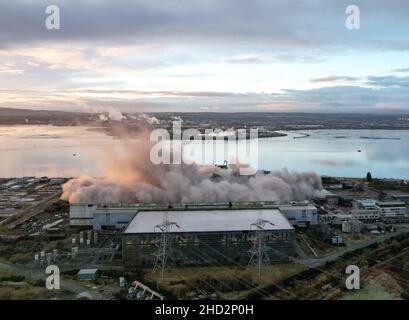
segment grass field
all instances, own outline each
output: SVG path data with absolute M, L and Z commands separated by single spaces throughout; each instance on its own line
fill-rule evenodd
M 251 290 L 256 290 L 266 285 L 274 283 L 289 276 L 293 275 L 307 268 L 299 264 L 287 263 L 285 264 L 276 264 L 262 267 L 260 279 L 258 276 L 258 267 L 252 267 L 248 268 L 244 267 L 220 266 L 199 267 L 171 269 L 167 270 L 162 281 L 159 273 L 154 273 L 149 269 L 144 270 L 145 274 L 145 279 L 150 283 L 154 283 L 158 289 L 171 293 L 171 295 L 178 299 L 185 298 L 192 298 L 194 294 L 202 290 L 209 292 L 216 292 L 219 298 L 230 299 L 237 299 L 243 297 Z
M 0 300 L 12 300 L 31 299 L 35 299 L 46 292 L 44 285 L 38 281 L 21 276 L 9 270 L 0 269 Z
M 380 284 L 373 280 L 369 280 L 369 282 L 363 286 L 364 287 L 357 291 L 349 291 L 345 293 L 341 300 L 393 300 L 398 298 L 391 293 L 385 288 Z

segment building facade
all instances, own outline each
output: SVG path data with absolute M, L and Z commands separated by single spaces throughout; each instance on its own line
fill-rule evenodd
M 139 211 L 171 210 L 198 210 L 235 209 L 239 210 L 248 209 L 272 209 L 279 210 L 288 220 L 294 226 L 309 226 L 318 224 L 318 216 L 316 207 L 307 202 L 278 203 L 274 202 L 265 201 L 263 202 L 241 202 L 219 203 L 174 203 L 170 204 L 162 203 L 134 203 L 128 204 L 124 203 L 104 204 L 89 204 L 83 203 L 70 205 L 70 226 L 91 227 L 95 230 L 114 229 L 122 231 Z
M 124 264 L 128 266 L 143 266 L 150 267 L 154 265 L 159 248 L 166 237 L 167 248 L 169 255 L 168 261 L 177 265 L 215 265 L 236 264 L 245 265 L 249 263 L 250 251 L 262 236 L 263 252 L 271 261 L 287 261 L 289 257 L 294 255 L 294 243 L 295 239 L 294 228 L 278 210 L 271 209 L 232 210 L 164 211 L 139 212 L 130 223 L 123 234 L 122 249 Z M 169 232 L 163 233 L 159 226 L 166 221 L 170 223 Z M 262 228 L 255 223 L 264 221 Z
M 295 226 L 303 226 L 318 225 L 318 217 L 317 208 L 312 205 L 304 205 L 290 204 L 288 205 L 284 205 L 277 207 L 280 211 L 288 220 L 291 223 Z
M 378 202 L 376 203 L 377 207 L 380 212 L 381 216 L 387 218 L 398 218 L 405 217 L 406 215 L 406 204 L 400 201 L 386 201 L 384 202 Z
M 399 219 L 406 218 L 406 207 L 405 203 L 398 201 L 386 201 L 382 202 L 371 199 L 366 199 L 364 200 L 357 200 L 353 201 L 353 208 L 351 212 L 352 216 L 352 219 L 363 220 L 378 220 Z
M 380 212 L 376 204 L 376 201 L 371 199 L 362 199 L 358 200 L 353 200 L 352 205 L 351 218 L 355 220 L 370 221 L 376 220 L 380 219 Z

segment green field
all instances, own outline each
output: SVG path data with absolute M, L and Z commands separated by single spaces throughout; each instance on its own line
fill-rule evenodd
M 191 298 L 196 293 L 202 290 L 208 292 L 217 293 L 219 298 L 230 299 L 237 299 L 244 298 L 248 292 L 257 290 L 267 285 L 272 284 L 306 269 L 306 267 L 298 264 L 290 263 L 276 264 L 262 267 L 261 277 L 258 276 L 258 267 L 248 267 L 216 266 L 169 269 L 162 280 L 159 273 L 153 273 L 150 269 L 145 270 L 145 280 L 153 284 L 161 291 L 168 292 L 175 298 Z
M 360 290 L 352 291 L 347 291 L 341 299 L 342 300 L 391 300 L 400 299 L 391 293 L 385 288 L 374 280 L 370 279 Z

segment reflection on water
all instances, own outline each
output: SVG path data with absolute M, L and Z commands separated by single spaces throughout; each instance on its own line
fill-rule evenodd
M 113 139 L 102 133 L 88 130 L 83 127 L 28 126 L 0 126 L 0 177 L 37 176 L 77 176 L 83 173 L 98 176 L 102 174 L 98 166 L 99 160 L 105 154 L 107 147 L 114 147 Z
M 309 136 L 303 138 L 293 139 L 305 135 L 295 132 L 286 132 L 289 136 L 264 139 L 260 139 L 258 143 L 258 165 L 253 161 L 253 165 L 266 170 L 273 170 L 285 167 L 291 170 L 306 171 L 313 170 L 320 174 L 339 176 L 350 176 L 361 177 L 366 176 L 367 171 L 371 171 L 373 177 L 409 178 L 409 131 L 395 130 L 306 130 L 301 132 Z M 75 176 L 84 173 L 96 176 L 104 175 L 98 165 L 108 152 L 120 152 L 120 142 L 100 132 L 92 131 L 82 127 L 21 126 L 0 126 L 0 176 L 5 177 L 31 175 L 40 176 L 44 175 L 53 176 Z M 214 156 L 203 161 L 201 156 L 195 156 L 198 150 L 202 148 L 208 151 L 214 146 L 209 142 L 204 144 L 192 143 L 194 151 L 192 157 L 198 163 L 221 163 L 232 158 L 235 148 L 241 149 L 246 142 L 221 142 L 216 142 Z
M 286 132 L 289 136 L 264 139 L 258 141 L 259 156 L 258 161 L 258 168 L 269 170 L 279 169 L 285 167 L 291 170 L 304 171 L 312 170 L 322 175 L 364 177 L 369 170 L 373 177 L 404 178 L 409 178 L 409 131 L 401 130 L 307 130 L 300 132 Z M 216 145 L 216 163 L 222 163 L 227 158 L 223 153 L 223 143 Z M 194 159 L 198 162 L 203 162 L 199 157 Z M 238 146 L 243 142 L 237 142 Z

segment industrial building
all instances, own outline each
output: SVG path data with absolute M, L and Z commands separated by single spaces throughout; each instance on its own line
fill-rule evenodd
M 71 204 L 70 209 L 70 226 L 91 227 L 95 230 L 116 230 L 122 232 L 122 250 L 124 263 L 128 265 L 153 265 L 155 258 L 155 253 L 158 249 L 161 233 L 158 227 L 166 216 L 178 225 L 170 230 L 171 240 L 175 252 L 174 259 L 177 264 L 187 264 L 218 263 L 222 264 L 237 263 L 249 263 L 249 251 L 254 242 L 256 231 L 253 224 L 260 219 L 268 221 L 264 229 L 266 245 L 268 249 L 268 256 L 271 261 L 280 261 L 287 260 L 294 252 L 294 227 L 306 227 L 318 224 L 317 208 L 308 202 L 302 202 L 280 203 L 279 202 L 261 202 L 200 203 L 165 203 Z
M 408 193 L 402 192 L 398 190 L 392 190 L 388 191 L 385 191 L 385 192 L 388 196 L 394 200 L 404 202 L 405 204 L 409 204 L 409 195 Z
M 352 203 L 352 209 L 351 213 L 352 215 L 352 219 L 361 220 L 375 220 L 380 219 L 380 212 L 378 208 L 377 209 L 376 201 L 371 199 L 364 199 L 362 200 L 354 200 Z
M 137 213 L 123 233 L 122 244 L 122 253 L 124 264 L 128 266 L 153 266 L 155 262 L 155 255 L 164 236 L 164 231 L 160 227 L 165 221 L 171 226 L 165 234 L 168 238 L 169 248 L 169 262 L 173 262 L 177 265 L 226 264 L 248 264 L 250 250 L 261 233 L 263 237 L 263 248 L 270 261 L 285 261 L 294 255 L 294 243 L 295 239 L 294 228 L 280 211 L 276 209 L 267 209 L 184 210 L 152 211 L 142 211 Z M 263 221 L 263 227 L 255 226 L 256 221 Z
M 380 212 L 381 216 L 387 218 L 397 218 L 404 217 L 406 214 L 406 208 L 405 203 L 404 203 L 400 201 L 387 201 L 383 202 L 376 202 L 377 208 Z
M 347 233 L 360 233 L 362 229 L 363 224 L 361 221 L 352 219 L 349 219 L 342 222 L 342 232 Z
M 352 219 L 363 220 L 394 219 L 398 219 L 406 217 L 406 207 L 404 202 L 398 201 L 387 201 L 383 202 L 370 199 L 365 199 L 363 200 L 357 200 L 353 201 L 353 208 L 351 212 L 352 215 Z
M 123 230 L 141 208 L 141 206 L 137 204 L 70 204 L 70 226 L 76 226 L 91 227 L 95 230 L 110 229 Z
M 239 210 L 246 209 L 277 209 L 285 216 L 292 225 L 296 227 L 318 225 L 318 219 L 317 208 L 308 202 L 300 202 L 282 203 L 266 201 L 262 202 L 241 202 L 219 203 L 174 203 L 170 204 L 150 203 L 140 203 L 128 204 L 124 203 L 112 204 L 70 204 L 70 226 L 91 227 L 95 230 L 110 229 L 123 230 L 139 211 L 185 210 L 198 210 L 235 209 Z
M 93 221 L 94 209 L 97 205 L 89 204 L 79 204 L 73 203 L 71 204 L 70 205 L 70 210 L 69 214 L 70 218 L 70 225 L 73 226 L 92 226 Z
M 98 277 L 99 273 L 98 269 L 81 269 L 77 274 L 77 276 L 78 280 L 82 280 L 95 281 Z
M 296 226 L 301 227 L 307 227 L 311 225 L 318 225 L 318 218 L 317 209 L 315 206 L 307 204 L 307 205 L 303 204 L 301 205 L 294 203 L 295 204 L 285 205 L 279 206 L 278 208 L 283 215 L 289 220 L 289 222 Z

